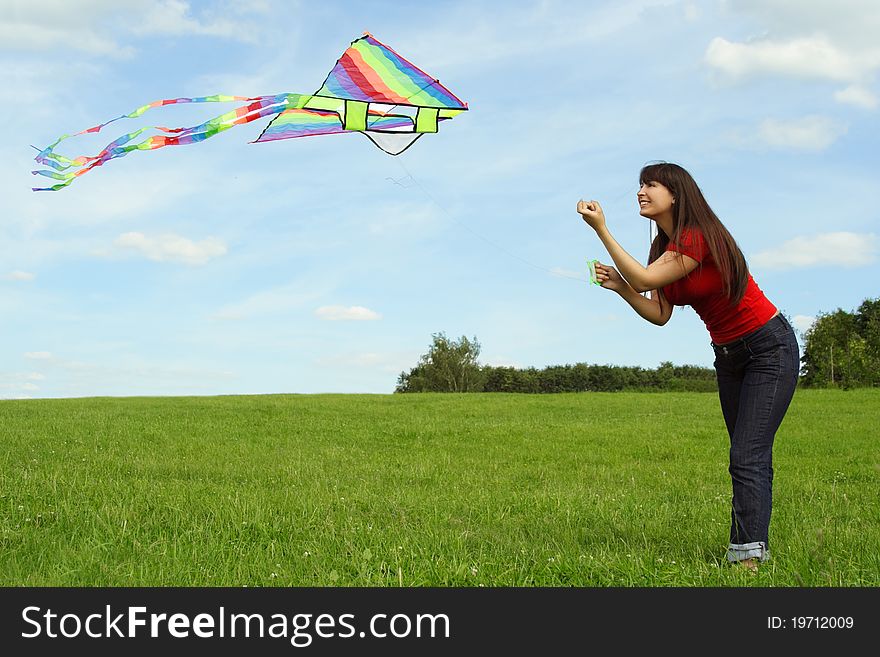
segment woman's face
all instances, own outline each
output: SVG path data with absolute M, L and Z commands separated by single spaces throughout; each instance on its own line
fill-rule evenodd
M 674 203 L 674 198 L 669 189 L 660 183 L 655 181 L 646 181 L 640 186 L 637 196 L 640 214 L 645 217 L 654 219 L 666 213 L 671 213 L 672 207 Z

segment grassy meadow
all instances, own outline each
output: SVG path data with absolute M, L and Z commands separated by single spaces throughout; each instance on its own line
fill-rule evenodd
M 880 586 L 880 390 L 799 390 L 776 439 L 771 558 L 756 575 L 726 564 L 731 492 L 727 470 L 728 441 L 716 395 L 704 393 L 297 395 L 175 398 L 112 398 L 0 401 L 0 585 L 13 586 Z

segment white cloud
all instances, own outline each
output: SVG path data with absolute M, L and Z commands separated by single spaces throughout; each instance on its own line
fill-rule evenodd
M 69 36 L 66 29 L 62 27 L 37 25 L 24 23 L 0 23 L 0 43 L 4 44 L 4 49 L 9 49 L 33 51 L 42 51 L 57 47 L 60 40 L 67 40 Z M 114 41 L 105 38 L 98 34 L 86 30 L 81 34 L 81 38 L 73 39 L 72 47 L 93 55 L 112 55 L 120 57 L 131 56 L 134 52 L 133 48 L 121 46 Z
M 834 94 L 835 99 L 842 103 L 855 104 L 872 109 L 877 106 L 872 92 L 867 88 L 880 68 L 880 49 L 876 35 L 880 32 L 880 17 L 875 0 L 838 0 L 831 2 L 819 0 L 728 0 L 723 4 L 734 13 L 755 19 L 761 36 L 741 42 L 731 41 L 721 36 L 714 38 L 707 47 L 705 58 L 707 65 L 729 79 L 740 80 L 755 76 L 770 75 L 843 83 L 849 83 L 849 87 Z
M 24 358 L 31 360 L 48 360 L 52 359 L 52 354 L 47 351 L 40 351 L 36 352 L 24 352 Z
M 101 56 L 130 57 L 134 52 L 133 48 L 122 45 L 79 20 L 73 20 L 69 23 L 53 24 L 40 23 L 37 17 L 22 16 L 0 22 L 0 42 L 3 50 L 10 50 L 40 52 L 66 47 L 92 55 Z M 48 13 L 41 4 L 26 3 L 44 15 Z M 75 9 L 75 3 L 68 3 L 70 9 Z
M 771 147 L 807 151 L 821 151 L 827 148 L 839 137 L 847 132 L 847 127 L 839 122 L 823 116 L 809 116 L 798 119 L 785 121 L 773 119 L 766 119 L 758 126 L 758 135 L 761 140 Z
M 139 232 L 129 232 L 121 235 L 114 241 L 114 246 L 119 249 L 131 249 L 139 252 L 151 260 L 162 262 L 167 261 L 178 262 L 191 265 L 204 265 L 212 259 L 227 254 L 227 246 L 219 239 L 212 237 L 196 242 L 175 234 L 166 234 L 155 237 L 149 237 Z
M 852 85 L 834 93 L 834 97 L 838 102 L 868 109 L 875 109 L 878 105 L 878 101 L 877 96 L 865 87 L 857 85 Z
M 807 237 L 801 236 L 788 241 L 777 248 L 759 253 L 750 258 L 751 264 L 768 269 L 790 269 L 825 265 L 835 268 L 853 268 L 873 264 L 880 249 L 880 241 L 875 234 L 860 234 L 849 232 L 836 232 Z
M 255 42 L 258 36 L 253 27 L 245 22 L 230 20 L 224 17 L 215 17 L 205 16 L 200 20 L 192 17 L 190 11 L 190 3 L 182 0 L 165 0 L 158 2 L 151 2 L 139 21 L 132 29 L 133 33 L 139 35 L 197 35 L 223 37 L 249 42 Z
M 724 0 L 724 5 L 733 12 L 754 17 L 764 29 L 775 35 L 784 37 L 793 35 L 821 33 L 837 42 L 856 48 L 864 49 L 877 48 L 877 35 L 880 31 L 880 14 L 877 10 L 876 0 L 798 0 Z
M 30 383 L 10 383 L 0 382 L 0 398 L 5 399 L 30 399 L 32 395 L 23 394 L 23 392 L 34 392 L 39 390 L 39 387 Z
M 19 270 L 15 270 L 2 277 L 6 280 L 19 281 L 33 281 L 36 276 L 32 273 Z
M 135 53 L 134 47 L 123 42 L 130 36 L 178 36 L 189 35 L 218 37 L 253 43 L 257 41 L 259 33 L 255 24 L 243 18 L 246 13 L 266 13 L 265 3 L 252 3 L 222 12 L 202 11 L 198 17 L 192 15 L 191 3 L 181 0 L 132 0 L 122 3 L 112 0 L 47 0 L 37 3 L 26 0 L 5 0 L 0 21 L 0 49 L 39 52 L 61 49 L 76 50 L 90 55 L 128 57 Z
M 315 314 L 319 319 L 333 321 L 371 321 L 381 319 L 381 314 L 362 306 L 345 306 L 333 305 L 331 306 L 323 306 L 316 309 Z
M 803 78 L 850 82 L 858 80 L 872 67 L 872 62 L 851 56 L 836 47 L 824 37 L 819 36 L 780 42 L 764 40 L 747 43 L 735 43 L 718 36 L 710 42 L 705 55 L 706 61 L 710 66 L 735 79 L 764 74 L 773 74 Z
M 42 52 L 55 49 L 72 49 L 94 55 L 130 56 L 134 49 L 122 45 L 106 35 L 112 31 L 102 28 L 107 18 L 119 13 L 119 3 L 108 0 L 85 0 L 74 3 L 61 0 L 47 0 L 38 4 L 25 0 L 7 0 L 3 8 L 4 17 L 0 24 L 0 42 L 2 49 Z
M 40 381 L 44 379 L 42 375 L 34 373 L 27 374 L 17 373 L 6 373 L 0 372 L 0 391 L 7 390 L 33 392 L 41 389 L 32 381 Z
M 792 322 L 795 329 L 802 334 L 806 332 L 814 323 L 816 318 L 812 316 L 796 315 L 792 318 Z

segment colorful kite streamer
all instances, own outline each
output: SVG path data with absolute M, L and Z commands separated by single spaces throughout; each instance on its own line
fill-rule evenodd
M 94 127 L 76 133 L 64 135 L 40 152 L 34 160 L 51 168 L 31 172 L 61 181 L 53 186 L 32 189 L 36 191 L 57 191 L 71 184 L 76 178 L 105 163 L 137 150 L 143 151 L 200 142 L 233 127 L 268 117 L 274 117 L 255 142 L 263 142 L 309 136 L 358 132 L 367 136 L 380 148 L 391 155 L 400 154 L 425 133 L 437 133 L 439 123 L 467 110 L 467 106 L 439 82 L 366 32 L 344 52 L 320 88 L 312 95 L 287 93 L 253 97 L 219 95 L 156 101 Z M 122 119 L 135 118 L 156 107 L 184 103 L 210 103 L 215 102 L 246 102 L 236 109 L 189 128 L 144 127 L 117 138 L 96 155 L 67 158 L 54 150 L 64 140 L 88 133 L 97 133 L 106 126 Z M 140 141 L 135 141 L 147 131 L 158 131 Z

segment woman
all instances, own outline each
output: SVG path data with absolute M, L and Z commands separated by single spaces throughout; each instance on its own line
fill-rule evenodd
M 657 223 L 658 233 L 651 246 L 647 267 L 642 266 L 619 245 L 608 229 L 602 209 L 596 201 L 580 201 L 576 208 L 604 245 L 617 268 L 597 263 L 596 277 L 603 287 L 617 292 L 642 318 L 660 326 L 669 321 L 674 305 L 691 305 L 707 326 L 713 347 L 721 407 L 731 442 L 729 467 L 733 491 L 731 528 L 727 558 L 754 571 L 767 558 L 773 472 L 772 455 L 773 439 L 793 397 L 799 370 L 799 351 L 793 328 L 757 286 L 749 272 L 742 251 L 709 206 L 697 184 L 686 170 L 675 164 L 662 162 L 645 166 L 640 173 L 639 214 Z M 650 291 L 650 299 L 640 293 Z

